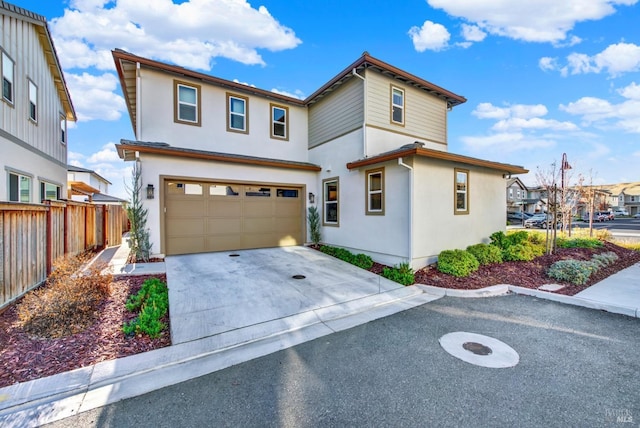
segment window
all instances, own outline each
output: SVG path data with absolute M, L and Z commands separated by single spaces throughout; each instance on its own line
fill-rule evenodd
M 519 190 L 517 190 L 517 199 L 521 199 L 521 191 Z
M 61 115 L 60 118 L 60 122 L 61 138 L 60 142 L 63 144 L 67 144 L 67 123 L 65 115 Z
M 245 196 L 250 197 L 271 197 L 271 188 L 265 187 L 254 187 L 246 186 L 245 189 Z
M 200 126 L 200 121 L 201 117 L 200 110 L 200 86 L 196 85 L 188 84 L 186 82 L 174 81 L 174 98 L 175 102 L 174 113 L 174 122 L 179 123 Z
M 60 199 L 60 186 L 53 184 L 45 182 L 40 182 L 40 201 L 47 200 L 56 200 Z
M 404 91 L 401 89 L 392 86 L 391 90 L 392 100 L 391 119 L 392 123 L 400 124 L 404 125 Z
M 509 188 L 509 199 L 513 199 L 513 188 Z
M 288 140 L 288 107 L 278 106 L 271 103 L 271 138 L 274 138 Z
M 29 203 L 30 201 L 31 177 L 26 176 L 18 173 L 9 173 L 9 201 Z
M 32 121 L 37 122 L 37 115 L 38 117 L 37 110 L 37 86 L 30 80 L 28 81 L 29 103 L 29 117 Z
M 227 93 L 227 130 L 234 132 L 248 133 L 248 98 L 242 96 L 234 95 Z
M 380 168 L 373 170 L 369 170 L 365 172 L 366 176 L 366 215 L 384 215 L 384 168 Z
M 296 189 L 286 189 L 278 188 L 276 191 L 276 196 L 280 198 L 298 198 L 299 196 L 299 191 Z
M 3 99 L 12 104 L 14 100 L 14 63 L 12 59 L 4 52 L 2 52 L 2 66 L 3 88 Z
M 455 207 L 454 214 L 468 214 L 469 212 L 468 194 L 469 188 L 469 170 L 456 169 L 454 170 L 455 180 Z
M 323 224 L 330 226 L 339 226 L 339 182 L 338 178 L 331 178 L 329 179 L 323 180 L 323 195 L 324 209 Z

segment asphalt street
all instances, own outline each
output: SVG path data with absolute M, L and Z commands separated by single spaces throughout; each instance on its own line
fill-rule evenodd
M 340 427 L 346 426 L 387 427 L 480 427 L 566 427 L 637 427 L 640 423 L 640 326 L 638 319 L 523 296 L 510 295 L 483 299 L 446 298 L 180 384 L 46 425 L 52 427 Z M 485 335 L 504 342 L 519 354 L 519 364 L 509 368 L 485 368 L 465 362 L 446 352 L 437 341 L 445 334 L 460 331 Z

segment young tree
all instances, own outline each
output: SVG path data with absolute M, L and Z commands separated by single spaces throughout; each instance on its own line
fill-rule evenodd
M 149 231 L 146 226 L 147 218 L 147 210 L 143 205 L 141 197 L 142 185 L 142 171 L 140 163 L 136 162 L 132 170 L 131 187 L 127 186 L 125 187 L 131 198 L 131 202 L 127 208 L 127 214 L 130 224 L 130 244 L 131 250 L 135 257 L 136 261 L 142 260 L 144 262 L 148 262 L 150 257 L 151 247 L 149 240 Z
M 553 254 L 556 248 L 557 236 L 557 227 L 559 207 L 561 204 L 561 196 L 557 184 L 561 174 L 554 161 L 548 170 L 541 170 L 539 167 L 536 173 L 536 178 L 539 186 L 545 190 L 547 198 L 547 213 L 548 219 L 546 223 L 546 241 L 545 239 L 546 254 Z

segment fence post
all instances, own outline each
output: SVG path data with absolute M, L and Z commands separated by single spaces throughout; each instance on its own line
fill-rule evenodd
M 68 246 L 69 248 L 68 242 L 69 236 L 68 229 L 69 225 L 68 216 L 68 205 L 66 202 L 63 211 L 64 218 L 63 221 L 63 232 L 64 240 L 63 238 L 64 243 L 63 254 L 65 257 L 68 253 Z
M 102 241 L 105 249 L 106 248 L 110 245 L 109 244 L 108 239 L 110 230 L 108 230 L 109 226 L 108 218 L 109 212 L 109 210 L 107 210 L 107 205 L 105 204 L 106 205 L 102 205 L 103 215 L 103 229 L 102 227 L 103 239 Z
M 52 237 L 53 229 L 52 224 L 51 201 L 49 200 L 43 201 L 47 207 L 46 214 L 46 252 L 46 275 L 47 277 L 51 274 L 52 270 L 53 257 L 52 242 Z

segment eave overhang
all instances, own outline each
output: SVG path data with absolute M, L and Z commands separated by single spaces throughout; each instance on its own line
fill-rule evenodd
M 507 164 L 484 160 L 470 157 L 437 150 L 414 147 L 410 148 L 404 148 L 348 163 L 346 166 L 350 170 L 394 160 L 402 158 L 415 156 L 441 160 L 491 169 L 510 175 L 517 174 L 525 174 L 530 171 L 521 166 Z
M 201 160 L 212 161 L 270 167 L 303 170 L 316 172 L 321 171 L 321 167 L 311 163 L 257 157 L 226 153 L 214 152 L 176 147 L 173 147 L 165 143 L 156 143 L 134 142 L 122 139 L 120 144 L 116 145 L 117 151 L 120 158 L 126 161 L 136 160 L 138 155 L 141 153 L 184 158 Z

